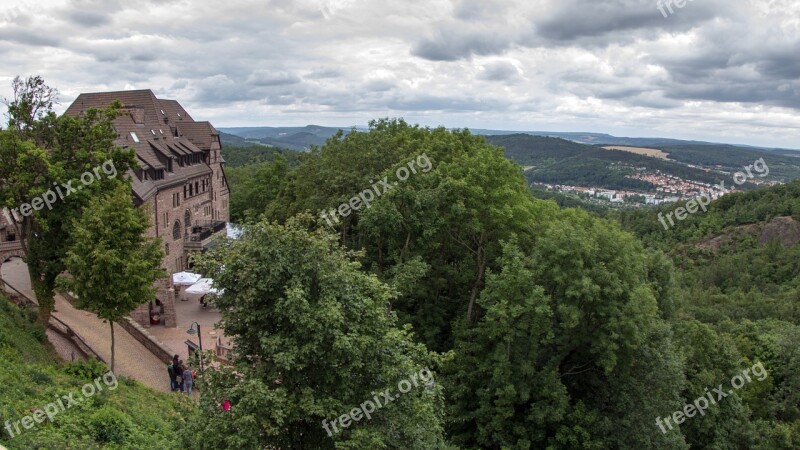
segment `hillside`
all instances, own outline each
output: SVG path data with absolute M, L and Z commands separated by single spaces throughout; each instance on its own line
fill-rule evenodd
M 622 212 L 620 216 L 621 223 L 651 245 L 666 249 L 671 248 L 676 244 L 709 239 L 724 233 L 726 229 L 748 225 L 766 223 L 776 217 L 792 217 L 796 220 L 800 220 L 800 180 L 788 184 L 750 192 L 727 195 L 711 203 L 708 207 L 708 214 L 691 214 L 677 226 L 665 230 L 658 220 L 658 213 L 666 214 L 682 204 L 666 205 L 656 210 Z
M 223 145 L 251 145 L 255 143 L 298 151 L 307 151 L 313 146 L 320 146 L 342 129 L 334 127 L 325 127 L 313 125 L 302 127 L 247 127 L 219 128 L 223 134 Z M 345 129 L 345 133 L 349 131 Z
M 557 138 L 518 134 L 502 136 L 490 136 L 486 138 L 489 143 L 504 148 L 506 156 L 524 167 L 531 167 L 525 174 L 530 182 L 597 187 L 608 189 L 624 189 L 652 191 L 656 185 L 639 180 L 630 178 L 636 168 L 645 168 L 648 173 L 660 173 L 698 182 L 713 184 L 718 183 L 722 175 L 697 168 L 690 167 L 683 163 L 655 158 L 617 150 L 607 150 L 600 147 L 581 144 Z
M 107 376 L 98 383 L 93 381 L 107 373 L 105 366 L 97 362 L 79 362 L 62 364 L 48 343 L 43 330 L 35 323 L 36 312 L 21 310 L 0 295 L 0 404 L 0 425 L 11 425 L 0 432 L 0 444 L 11 450 L 34 449 L 147 449 L 176 448 L 180 406 L 177 398 L 155 392 L 132 380 Z M 42 424 L 35 423 L 31 429 L 24 429 L 23 417 L 35 414 L 39 410 L 57 411 L 48 405 L 71 393 L 78 404 L 55 413 L 51 423 L 45 416 Z M 106 388 L 102 391 L 87 397 L 82 391 L 87 383 Z M 70 405 L 65 399 L 62 404 Z

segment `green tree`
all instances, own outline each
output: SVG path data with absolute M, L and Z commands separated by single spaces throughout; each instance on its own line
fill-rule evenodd
M 466 321 L 457 332 L 455 355 L 447 385 L 452 392 L 453 440 L 467 448 L 511 449 L 632 448 L 687 448 L 679 432 L 662 434 L 653 422 L 663 407 L 670 411 L 680 408 L 679 395 L 683 383 L 682 364 L 673 345 L 669 326 L 659 318 L 657 302 L 650 285 L 658 281 L 648 278 L 648 258 L 639 245 L 609 222 L 592 218 L 583 212 L 567 211 L 553 217 L 538 240 L 525 252 L 521 246 L 507 244 L 499 261 L 500 270 L 489 275 L 478 304 L 480 320 L 472 327 Z M 618 426 L 626 423 L 624 432 Z
M 282 221 L 301 211 L 327 212 L 376 185 L 380 192 L 370 205 L 339 219 L 335 227 L 347 248 L 365 251 L 362 260 L 366 269 L 376 274 L 401 294 L 391 305 L 402 321 L 413 325 L 421 340 L 431 349 L 445 351 L 452 348 L 452 328 L 458 319 L 473 312 L 488 269 L 495 267 L 500 251 L 500 241 L 515 236 L 522 242 L 532 242 L 542 221 L 557 210 L 554 203 L 535 201 L 531 196 L 519 166 L 504 158 L 502 150 L 487 144 L 483 137 L 473 135 L 467 130 L 451 131 L 444 128 L 433 129 L 410 125 L 403 120 L 372 121 L 368 132 L 355 131 L 334 136 L 322 147 L 305 156 L 298 167 L 290 173 L 280 195 L 268 210 L 268 217 Z M 413 161 L 417 172 L 401 182 L 396 175 Z M 380 184 L 385 178 L 389 187 Z
M 57 116 L 51 111 L 58 93 L 45 84 L 41 77 L 31 77 L 24 81 L 17 77 L 14 82 L 14 96 L 8 101 L 9 128 L 0 132 L 0 208 L 8 208 L 7 216 L 16 231 L 24 251 L 32 286 L 39 304 L 39 320 L 46 325 L 54 305 L 54 291 L 57 277 L 65 269 L 63 261 L 70 236 L 70 224 L 81 215 L 84 207 L 92 197 L 111 190 L 121 182 L 120 177 L 100 177 L 91 184 L 73 191 L 63 185 L 78 182 L 82 174 L 109 162 L 113 165 L 115 174 L 125 173 L 134 161 L 133 151 L 118 148 L 113 144 L 116 137 L 112 122 L 118 114 L 118 103 L 103 111 L 91 109 L 79 117 Z M 34 208 L 30 215 L 14 214 L 12 210 L 20 211 L 24 204 L 32 204 Z M 41 203 L 37 205 L 35 200 L 45 195 L 57 200 L 46 207 Z
M 240 223 L 246 220 L 257 220 L 261 215 L 266 213 L 270 205 L 277 197 L 288 173 L 288 163 L 286 158 L 279 153 L 273 161 L 254 164 L 241 167 L 226 168 L 226 175 L 231 186 L 230 208 L 231 212 L 231 222 Z
M 308 232 L 309 216 L 278 225 L 262 221 L 247 228 L 242 239 L 222 245 L 198 263 L 225 292 L 216 302 L 223 315 L 221 325 L 234 342 L 231 368 L 208 369 L 200 386 L 205 391 L 198 414 L 190 419 L 185 434 L 186 445 L 194 448 L 371 449 L 434 449 L 443 447 L 441 391 L 439 384 L 417 387 L 361 421 L 334 433 L 330 423 L 386 389 L 396 390 L 399 382 L 425 367 L 434 368 L 438 359 L 421 345 L 413 343 L 409 328 L 397 329 L 395 315 L 387 308 L 394 293 L 374 276 L 363 273 L 351 253 L 340 247 L 335 236 L 323 230 Z M 222 411 L 219 405 L 227 399 L 232 403 L 231 412 Z M 327 433 L 322 422 L 326 420 L 332 435 Z
M 114 324 L 140 305 L 155 297 L 154 282 L 165 274 L 161 266 L 164 256 L 159 239 L 146 238 L 144 234 L 149 227 L 149 220 L 144 210 L 134 207 L 129 186 L 121 183 L 113 192 L 106 196 L 93 199 L 86 208 L 83 214 L 72 227 L 72 243 L 66 253 L 65 266 L 70 274 L 62 278 L 64 286 L 77 296 L 77 307 L 93 312 L 109 323 L 111 331 L 111 370 L 114 371 L 115 357 Z

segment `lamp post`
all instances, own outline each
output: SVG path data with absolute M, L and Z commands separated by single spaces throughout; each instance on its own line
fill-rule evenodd
M 190 327 L 186 332 L 191 335 L 197 334 L 199 339 L 200 359 L 200 367 L 201 373 L 203 370 L 203 355 L 202 336 L 200 324 L 197 322 L 193 322 Z M 195 331 L 195 324 L 198 327 Z

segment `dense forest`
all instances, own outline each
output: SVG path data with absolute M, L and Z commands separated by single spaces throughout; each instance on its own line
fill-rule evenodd
M 242 240 L 216 249 L 202 264 L 226 288 L 224 326 L 239 333 L 236 368 L 242 381 L 233 384 L 233 374 L 221 372 L 212 383 L 242 404 L 243 415 L 226 418 L 214 413 L 213 399 L 202 407 L 198 417 L 215 421 L 215 427 L 196 426 L 197 441 L 249 449 L 272 445 L 284 448 L 640 449 L 695 448 L 788 449 L 800 447 L 797 245 L 730 232 L 739 226 L 767 227 L 773 218 L 794 215 L 800 198 L 798 184 L 724 197 L 708 211 L 663 232 L 654 210 L 609 212 L 603 217 L 532 196 L 519 166 L 505 158 L 503 150 L 466 131 L 420 128 L 401 121 L 384 120 L 371 123 L 369 131 L 338 135 L 291 165 L 282 160 L 259 164 L 251 170 L 266 183 L 231 184 L 234 197 L 259 201 L 235 203 L 249 226 Z M 437 389 L 412 393 L 373 416 L 329 436 L 320 424 L 352 409 L 423 365 L 434 371 Z M 716 388 L 727 386 L 747 369 L 751 381 L 716 401 L 701 415 L 685 408 Z M 220 427 L 249 430 L 232 438 L 215 430 Z M 368 189 L 377 194 L 367 207 L 359 200 Z M 405 177 L 411 161 L 428 168 Z

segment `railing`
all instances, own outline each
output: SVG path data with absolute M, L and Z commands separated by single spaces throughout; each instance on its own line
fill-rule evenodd
M 72 342 L 79 351 L 87 357 L 94 357 L 100 361 L 106 363 L 105 359 L 101 356 L 76 332 L 68 325 L 56 317 L 51 315 L 48 323 L 48 327 Z M 37 302 L 20 291 L 4 280 L 0 279 L 0 285 L 4 285 L 6 288 L 10 288 L 21 300 L 25 305 L 32 306 L 38 306 Z
M 198 221 L 196 225 L 192 227 L 192 233 L 188 234 L 185 239 L 185 248 L 189 250 L 202 250 L 208 243 L 207 241 L 216 234 L 226 229 L 226 222 L 220 221 Z
M 205 228 L 195 227 L 190 235 L 187 236 L 187 239 L 191 242 L 202 242 L 210 237 L 214 234 L 213 230 Z
M 195 226 L 192 228 L 203 228 L 212 229 L 214 233 L 218 232 L 226 228 L 226 222 L 222 221 L 212 220 L 204 220 L 200 221 L 197 221 Z

